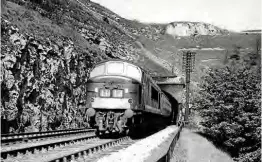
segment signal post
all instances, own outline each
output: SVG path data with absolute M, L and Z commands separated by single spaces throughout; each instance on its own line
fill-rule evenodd
M 183 51 L 183 61 L 182 68 L 184 73 L 185 71 L 186 75 L 185 74 L 186 78 L 186 97 L 185 114 L 184 119 L 185 123 L 188 123 L 189 113 L 189 96 L 190 98 L 189 94 L 190 88 L 189 89 L 190 83 L 190 73 L 193 72 L 194 67 L 195 63 L 195 56 L 196 52 L 188 51 Z

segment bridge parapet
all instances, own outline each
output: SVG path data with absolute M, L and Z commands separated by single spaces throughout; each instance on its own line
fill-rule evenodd
M 174 125 L 172 125 L 146 138 L 140 140 L 128 147 L 117 152 L 112 153 L 112 154 L 99 159 L 98 162 L 104 162 L 113 161 L 117 162 L 128 161 L 144 161 L 148 162 L 155 161 L 170 161 L 175 152 L 174 151 L 175 146 L 179 138 L 181 130 L 182 130 L 182 126 L 178 127 Z

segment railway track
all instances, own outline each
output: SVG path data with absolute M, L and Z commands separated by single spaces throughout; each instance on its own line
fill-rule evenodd
M 49 136 L 45 138 L 41 138 L 41 140 L 31 140 L 31 142 L 20 142 L 22 143 L 17 142 L 12 144 L 4 145 L 1 146 L 1 158 L 4 159 L 5 159 L 9 157 L 15 157 L 23 154 L 30 153 L 38 152 L 46 149 L 54 147 L 59 146 L 67 145 L 73 142 L 77 142 L 79 141 L 91 139 L 96 137 L 95 135 L 95 131 L 93 130 L 91 131 L 89 131 L 82 133 L 72 135 L 63 135 L 62 137 L 61 133 L 59 136 L 54 135 L 55 137 L 50 138 L 50 136 Z
M 168 161 L 173 155 L 174 150 L 173 149 L 174 146 L 179 137 L 179 134 L 183 126 L 178 127 L 174 126 L 169 127 L 147 137 L 136 140 L 131 139 L 128 137 L 118 137 L 114 139 L 101 139 L 96 136 L 95 132 L 87 134 L 84 134 L 73 136 L 57 138 L 31 143 L 27 143 L 11 145 L 8 145 L 1 148 L 1 161 L 6 162 L 34 162 L 39 161 L 48 162 L 52 161 L 57 162 L 80 162 L 113 161 L 140 161 L 143 159 L 149 161 Z
M 73 139 L 69 139 L 66 141 L 53 143 L 49 142 L 48 144 L 40 146 L 34 147 L 28 147 L 22 150 L 18 150 L 14 156 L 10 151 L 8 155 L 7 152 L 1 152 L 7 155 L 4 159 L 3 156 L 1 161 L 8 162 L 14 161 L 25 162 L 48 161 L 53 161 L 57 162 L 62 161 L 64 162 L 69 161 L 95 161 L 95 159 L 99 159 L 100 157 L 115 151 L 131 145 L 134 141 L 127 137 L 123 137 L 115 139 L 100 139 L 95 136 Z
M 49 138 L 55 138 L 72 135 L 79 134 L 83 134 L 91 132 L 94 132 L 94 129 L 88 129 L 84 128 L 86 129 L 80 129 L 62 130 L 51 131 L 39 132 L 22 133 L 14 134 L 1 134 L 1 146 L 17 144 L 18 143 L 30 142 L 34 141 L 41 140 Z

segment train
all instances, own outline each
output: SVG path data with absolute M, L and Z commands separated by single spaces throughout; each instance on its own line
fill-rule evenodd
M 172 104 L 171 97 L 160 89 L 160 88 L 146 71 L 136 64 L 129 61 L 117 59 L 111 59 L 113 60 L 108 60 L 97 63 L 91 70 L 89 78 L 86 84 L 86 115 L 90 118 L 90 126 L 96 128 L 97 135 L 102 136 L 102 135 L 115 133 L 129 135 L 142 133 L 148 130 L 153 131 L 166 126 L 177 120 L 178 113 L 176 105 Z

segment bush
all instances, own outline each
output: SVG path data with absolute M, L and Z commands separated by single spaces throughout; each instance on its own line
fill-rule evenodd
M 258 65 L 253 66 L 250 64 L 241 60 L 237 60 L 233 58 L 235 60 L 230 60 L 231 63 L 220 69 L 210 69 L 207 74 L 203 79 L 203 83 L 201 85 L 201 89 L 199 93 L 199 97 L 196 98 L 194 102 L 194 106 L 203 119 L 202 126 L 204 126 L 204 133 L 211 137 L 215 143 L 219 144 L 235 158 L 239 161 L 258 161 L 260 158 L 260 154 L 261 138 L 261 102 L 260 98 L 261 94 L 260 88 L 261 78 L 261 70 Z

